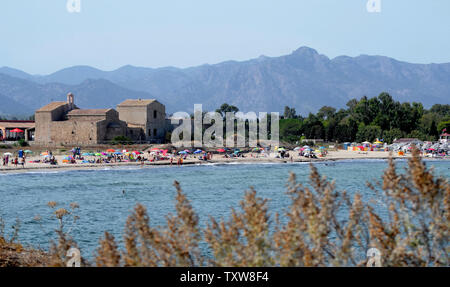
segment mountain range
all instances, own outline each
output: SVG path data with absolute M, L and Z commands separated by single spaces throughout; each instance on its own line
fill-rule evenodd
M 82 108 L 105 108 L 114 107 L 126 98 L 155 98 L 165 105 L 168 113 L 179 111 L 191 112 L 195 103 L 203 104 L 204 110 L 214 110 L 224 103 L 235 105 L 242 111 L 269 112 L 281 112 L 285 106 L 294 107 L 300 113 L 305 115 L 309 112 L 315 112 L 324 105 L 342 108 L 350 99 L 365 96 L 372 97 L 387 91 L 397 100 L 404 102 L 420 101 L 427 107 L 437 103 L 450 105 L 450 63 L 436 64 L 415 64 L 399 61 L 388 57 L 363 55 L 355 57 L 341 56 L 331 59 L 308 47 L 301 47 L 290 54 L 278 57 L 261 56 L 247 61 L 229 61 L 216 64 L 185 68 L 151 68 L 124 66 L 113 71 L 104 71 L 88 66 L 76 66 L 63 69 L 48 75 L 32 75 L 22 71 L 8 67 L 0 67 L 0 114 L 32 114 L 34 110 L 52 101 L 64 101 L 67 93 L 72 92 L 75 96 L 75 103 Z

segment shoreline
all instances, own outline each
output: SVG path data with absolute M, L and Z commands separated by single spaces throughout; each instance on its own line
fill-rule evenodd
M 321 158 L 313 159 L 296 156 L 294 156 L 292 163 L 289 158 L 285 159 L 265 157 L 261 157 L 257 158 L 248 156 L 244 158 L 223 158 L 217 156 L 211 160 L 207 161 L 203 161 L 193 158 L 189 158 L 183 161 L 183 166 L 221 164 L 263 164 L 268 163 L 281 164 L 317 162 L 331 162 L 347 160 L 387 160 L 390 156 L 389 152 L 375 152 L 380 154 L 360 154 L 356 153 L 350 154 L 346 151 L 333 151 L 329 156 Z M 142 164 L 138 162 L 119 162 L 115 163 L 85 164 L 78 163 L 76 164 L 61 164 L 55 165 L 26 163 L 25 167 L 6 167 L 0 166 L 0 174 L 19 173 L 24 173 L 32 171 L 47 172 L 56 170 L 60 171 L 79 170 L 103 170 L 106 168 L 131 167 L 140 167 L 144 168 L 159 167 L 178 167 L 175 161 L 170 166 L 170 161 L 165 160 L 154 162 L 146 162 Z M 422 157 L 422 160 L 429 161 L 450 161 L 450 158 L 436 158 Z M 407 159 L 412 156 L 408 154 L 405 156 L 392 155 L 393 160 L 402 159 Z

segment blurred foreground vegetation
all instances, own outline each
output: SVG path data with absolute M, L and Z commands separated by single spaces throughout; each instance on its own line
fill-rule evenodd
M 128 218 L 123 235 L 124 247 L 119 247 L 114 237 L 106 231 L 100 241 L 92 263 L 82 258 L 82 266 L 365 266 L 367 262 L 365 254 L 369 248 L 375 247 L 380 251 L 382 266 L 449 266 L 450 184 L 446 178 L 437 177 L 428 169 L 414 150 L 413 157 L 409 161 L 406 173 L 397 173 L 394 161 L 390 160 L 387 169 L 378 184 L 367 183 L 369 190 L 383 198 L 382 202 L 363 202 L 360 193 L 351 197 L 344 191 L 337 191 L 334 184 L 319 174 L 312 164 L 308 187 L 298 183 L 293 173 L 286 188 L 291 200 L 284 214 L 270 214 L 266 200 L 257 196 L 257 192 L 252 189 L 246 193 L 238 209 L 233 209 L 229 220 L 209 218 L 206 229 L 199 226 L 199 218 L 177 182 L 174 184 L 177 191 L 175 214 L 167 215 L 167 224 L 163 227 L 153 226 L 144 206 L 138 204 Z M 60 224 L 56 232 L 58 238 L 47 251 L 23 247 L 18 240 L 18 225 L 10 237 L 6 236 L 2 226 L 0 236 L 0 266 L 65 266 L 68 259 L 66 255 L 69 248 L 77 246 L 66 227 L 67 219 L 75 224 L 78 205 L 73 202 L 68 209 L 58 208 L 56 202 L 48 202 Z M 200 247 L 206 244 L 210 255 L 206 256 Z

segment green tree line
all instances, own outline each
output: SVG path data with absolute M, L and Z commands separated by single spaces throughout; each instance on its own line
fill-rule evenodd
M 299 141 L 303 138 L 310 139 L 321 139 L 332 142 L 353 142 L 374 141 L 377 137 L 391 144 L 394 139 L 406 137 L 432 141 L 436 141 L 443 129 L 450 131 L 450 105 L 435 104 L 429 110 L 425 109 L 421 103 L 413 102 L 412 104 L 408 102 L 401 103 L 395 100 L 387 93 L 381 93 L 378 97 L 368 98 L 364 96 L 360 100 L 352 99 L 346 104 L 347 108 L 338 109 L 328 106 L 323 106 L 316 114 L 310 113 L 306 118 L 296 114 L 295 108 L 285 107 L 284 114 L 280 122 L 280 139 L 287 142 L 294 142 Z

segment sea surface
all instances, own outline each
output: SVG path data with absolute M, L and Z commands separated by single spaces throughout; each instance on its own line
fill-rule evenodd
M 252 187 L 257 191 L 258 196 L 269 199 L 269 209 L 272 214 L 276 212 L 281 214 L 289 207 L 290 201 L 285 188 L 290 172 L 295 173 L 299 182 L 306 183 L 310 172 L 309 163 L 295 163 L 289 164 L 269 163 L 267 164 L 216 164 L 175 167 L 114 167 L 97 170 L 34 171 L 12 174 L 0 173 L 0 216 L 5 223 L 5 233 L 10 236 L 16 219 L 20 220 L 19 240 L 23 243 L 37 247 L 47 248 L 50 241 L 55 238 L 55 233 L 58 223 L 53 214 L 54 209 L 47 206 L 48 201 L 57 201 L 57 208 L 63 207 L 69 209 L 70 203 L 75 202 L 80 206 L 76 213 L 79 218 L 75 225 L 67 221 L 65 227 L 77 242 L 86 257 L 92 259 L 92 254 L 98 246 L 98 241 L 105 231 L 111 232 L 121 242 L 126 220 L 137 203 L 147 206 L 151 225 L 156 226 L 164 225 L 166 215 L 174 210 L 176 191 L 172 184 L 175 180 L 180 182 L 181 186 L 200 218 L 201 226 L 207 223 L 210 215 L 217 219 L 229 217 L 231 208 L 238 208 L 245 191 Z M 320 173 L 336 183 L 337 190 L 345 190 L 350 194 L 361 192 L 364 200 L 377 199 L 371 190 L 366 187 L 366 182 L 379 181 L 383 172 L 387 167 L 386 160 L 342 160 L 344 161 L 315 163 Z M 428 167 L 433 167 L 435 174 L 450 178 L 450 161 L 437 160 L 425 162 Z M 396 160 L 397 166 L 400 172 L 406 167 L 406 160 Z M 34 220 L 37 215 L 42 220 Z

